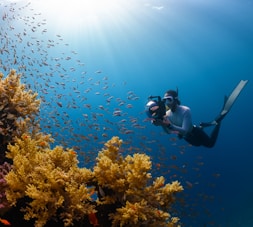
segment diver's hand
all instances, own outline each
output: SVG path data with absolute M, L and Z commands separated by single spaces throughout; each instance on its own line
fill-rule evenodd
M 170 127 L 171 126 L 171 122 L 168 120 L 169 119 L 165 117 L 162 122 L 162 125 L 166 127 Z
M 162 126 L 163 124 L 163 120 L 159 119 L 154 119 L 153 121 L 152 119 L 152 124 L 156 126 Z
M 166 118 L 162 119 L 164 120 L 160 119 L 154 119 L 152 122 L 152 124 L 156 125 L 154 126 L 159 126 L 168 127 L 168 129 L 171 125 L 170 121 Z

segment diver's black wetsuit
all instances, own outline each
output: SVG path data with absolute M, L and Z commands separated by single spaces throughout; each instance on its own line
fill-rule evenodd
M 217 124 L 214 128 L 210 136 L 210 137 L 204 132 L 203 128 L 197 126 L 193 126 L 193 127 L 192 131 L 185 136 L 183 138 L 189 143 L 194 146 L 201 146 L 201 145 L 206 147 L 211 148 L 215 145 L 219 132 L 220 126 L 220 124 Z

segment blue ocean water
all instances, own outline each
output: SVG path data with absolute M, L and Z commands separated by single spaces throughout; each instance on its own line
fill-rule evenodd
M 58 2 L 57 4 L 43 4 L 44 1 L 0 1 L 1 15 L 1 71 L 6 75 L 12 67 L 23 74 L 22 81 L 36 91 L 42 99 L 40 118 L 42 129 L 54 136 L 56 144 L 75 148 L 80 156 L 80 166 L 92 166 L 98 151 L 102 148 L 104 142 L 114 135 L 118 136 L 124 140 L 125 153 L 144 152 L 152 157 L 154 171 L 153 176 L 164 175 L 168 181 L 179 180 L 186 190 L 178 196 L 180 201 L 175 207 L 176 213 L 181 219 L 182 226 L 195 226 L 248 227 L 253 226 L 253 219 L 252 144 L 253 108 L 251 101 L 253 94 L 252 84 L 253 66 L 253 0 L 215 0 L 211 1 L 185 0 L 94 1 L 93 5 L 87 1 Z M 200 122 L 213 120 L 221 109 L 225 95 L 229 94 L 241 79 L 250 81 L 222 123 L 218 140 L 214 148 L 193 147 L 171 135 L 165 135 L 159 127 L 155 127 L 145 120 L 144 108 L 148 95 L 163 95 L 166 90 L 178 88 L 181 102 L 191 108 L 193 120 L 196 124 Z

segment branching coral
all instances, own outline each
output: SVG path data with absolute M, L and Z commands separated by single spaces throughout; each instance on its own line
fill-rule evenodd
M 0 77 L 1 81 L 0 82 L 0 87 L 1 95 L 0 93 L 1 105 L 1 110 L 5 108 L 4 107 L 8 106 L 10 112 L 18 113 L 18 115 L 24 117 L 28 117 L 32 114 L 36 113 L 39 111 L 39 107 L 40 101 L 36 99 L 38 95 L 30 90 L 26 91 L 25 85 L 20 82 L 21 75 L 20 74 L 16 74 L 16 70 L 11 70 L 9 74 L 6 78 L 3 79 L 3 75 L 1 72 Z
M 7 174 L 6 179 L 9 187 L 6 191 L 6 196 L 11 205 L 15 205 L 18 200 L 24 197 L 28 197 L 32 201 L 22 210 L 26 213 L 24 219 L 28 220 L 33 218 L 36 219 L 35 226 L 44 226 L 49 219 L 56 216 L 61 208 L 60 216 L 66 226 L 72 225 L 73 220 L 78 220 L 91 212 L 95 212 L 94 207 L 89 201 L 91 201 L 90 194 L 85 182 L 89 182 L 93 175 L 91 171 L 85 168 L 77 168 L 78 161 L 75 152 L 70 149 L 64 150 L 62 147 L 58 146 L 51 150 L 44 144 L 42 145 L 40 140 L 33 139 L 25 133 L 21 138 L 17 139 L 15 145 L 9 145 L 8 150 L 7 157 L 13 159 L 13 169 Z
M 124 160 L 120 153 L 120 149 L 122 142 L 118 137 L 114 137 L 105 144 L 105 148 L 98 154 L 97 163 L 93 170 L 99 185 L 102 185 L 118 192 L 119 193 L 125 193 L 129 188 L 140 189 L 147 183 L 147 180 L 152 176 L 147 172 L 151 167 L 151 162 L 149 157 L 143 154 L 136 154 L 132 157 L 128 155 Z
M 102 188 L 110 189 L 111 191 L 110 195 L 105 195 L 101 203 L 104 204 L 116 203 L 117 202 L 121 204 L 121 207 L 117 209 L 115 213 L 110 214 L 110 218 L 112 219 L 112 226 L 164 226 L 177 226 L 178 219 L 175 217 L 171 217 L 169 213 L 167 212 L 174 200 L 175 193 L 182 191 L 183 188 L 178 181 L 173 182 L 165 185 L 165 179 L 162 177 L 156 178 L 152 184 L 148 186 L 148 183 L 152 176 L 149 172 L 151 169 L 151 162 L 149 157 L 144 154 L 135 154 L 132 156 L 127 155 L 124 159 L 120 154 L 120 147 L 122 142 L 118 137 L 114 137 L 105 144 L 105 148 L 99 153 L 96 166 L 94 168 L 94 174 L 98 185 Z
M 30 90 L 26 90 L 25 85 L 20 82 L 21 75 L 16 74 L 15 70 L 11 70 L 8 76 L 4 79 L 2 73 L 0 73 L 0 157 L 0 163 L 4 161 L 4 152 L 5 154 L 7 144 L 13 142 L 14 136 L 21 136 L 24 132 L 34 130 L 32 131 L 36 131 L 38 127 L 35 116 L 38 114 L 39 110 L 40 100 L 36 99 L 38 95 Z

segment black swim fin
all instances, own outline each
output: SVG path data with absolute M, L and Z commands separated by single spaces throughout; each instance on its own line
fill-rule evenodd
M 224 103 L 222 110 L 218 116 L 216 117 L 214 121 L 206 123 L 201 123 L 200 125 L 201 127 L 205 127 L 219 124 L 226 115 L 229 112 L 235 101 L 245 86 L 248 82 L 248 80 L 241 80 L 235 88 L 230 95 L 229 97 L 225 96 Z

